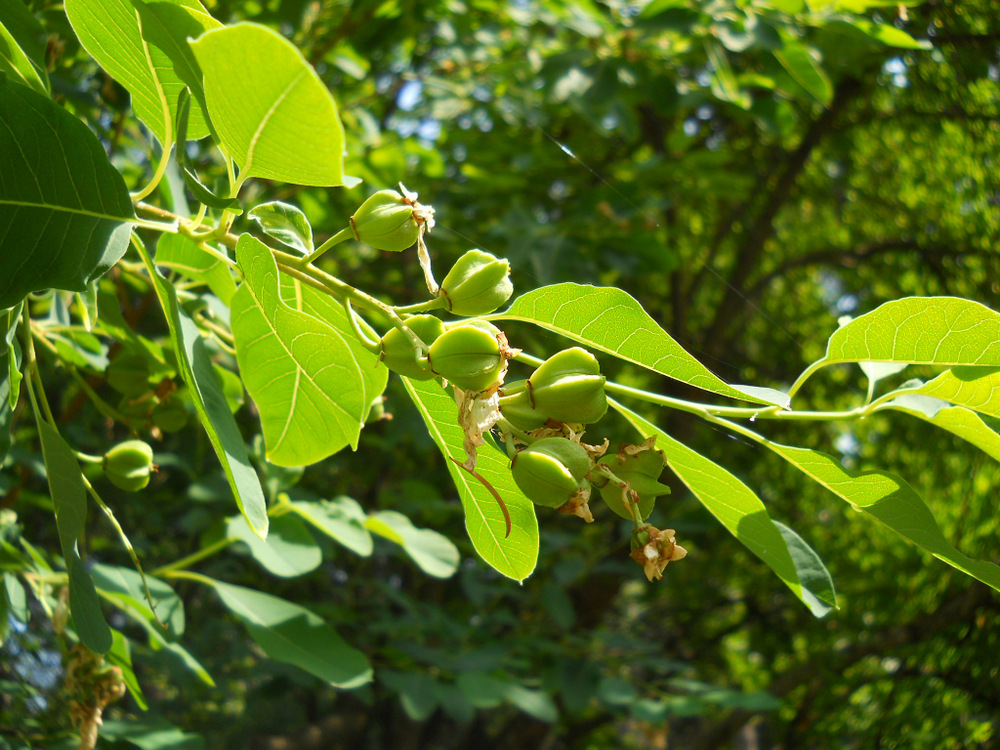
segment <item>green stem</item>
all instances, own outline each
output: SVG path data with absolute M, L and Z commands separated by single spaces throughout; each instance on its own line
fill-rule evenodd
M 361 323 L 353 309 L 350 300 L 345 300 L 343 304 L 353 331 L 361 344 L 372 353 L 380 356 L 383 350 L 381 342 L 371 339 L 366 332 L 362 330 Z
M 39 409 L 39 401 L 47 421 L 53 428 L 57 425 L 48 402 L 38 368 L 30 316 L 27 303 L 25 303 L 22 310 L 22 320 L 25 355 L 25 369 L 28 374 L 27 380 L 29 396 L 37 423 L 42 421 Z M 34 387 L 39 391 L 36 395 Z
M 163 577 L 171 579 L 185 579 L 195 581 L 214 588 L 217 582 L 209 577 L 188 571 L 180 570 L 172 570 L 163 574 Z
M 792 398 L 810 377 L 829 363 L 823 360 L 818 360 L 807 367 L 799 376 L 792 385 L 788 393 L 789 398 Z
M 170 577 L 177 572 L 211 556 L 233 544 L 236 540 L 224 538 L 200 550 L 170 564 L 156 569 L 150 574 L 156 577 Z
M 162 150 L 159 162 L 156 170 L 150 182 L 146 187 L 135 193 L 131 193 L 131 197 L 134 202 L 141 201 L 155 190 L 159 184 L 166 171 L 172 149 L 172 145 Z M 168 139 L 168 144 L 172 140 L 172 136 L 169 113 L 168 110 L 167 125 L 168 131 L 167 135 Z
M 302 265 L 308 265 L 312 263 L 320 257 L 331 248 L 336 245 L 350 239 L 356 239 L 352 226 L 347 226 L 338 232 L 323 243 L 311 253 L 298 262 Z
M 445 308 L 447 303 L 445 297 L 437 297 L 426 301 L 405 306 L 397 306 L 393 309 L 400 315 L 407 315 L 428 312 Z

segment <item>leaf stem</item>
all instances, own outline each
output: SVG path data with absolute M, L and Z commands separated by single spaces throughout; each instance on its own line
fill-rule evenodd
M 300 265 L 308 265 L 312 263 L 334 246 L 349 239 L 356 239 L 353 227 L 347 226 L 338 232 L 323 243 L 310 254 L 299 261 Z
M 211 556 L 233 544 L 236 540 L 227 538 L 223 538 L 205 547 L 198 551 L 167 565 L 155 569 L 151 574 L 156 577 L 170 577 L 177 572 Z
M 157 168 L 150 182 L 144 188 L 137 192 L 130 195 L 134 202 L 141 201 L 153 192 L 157 187 L 165 174 L 173 147 L 172 143 L 162 150 Z M 170 120 L 167 116 L 168 142 L 172 139 Z

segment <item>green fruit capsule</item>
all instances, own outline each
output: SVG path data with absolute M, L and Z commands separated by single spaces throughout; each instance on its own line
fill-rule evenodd
M 501 391 L 500 410 L 502 416 L 516 428 L 527 432 L 542 427 L 547 422 L 547 417 L 532 407 L 527 390 L 527 380 L 507 382 Z
M 129 440 L 115 446 L 104 455 L 103 466 L 105 475 L 114 485 L 125 491 L 134 492 L 141 490 L 149 483 L 151 470 L 153 465 L 153 451 L 148 444 L 140 440 Z
M 477 249 L 471 249 L 459 259 L 448 273 L 441 285 L 440 294 L 446 301 L 446 309 L 456 315 L 469 317 L 488 314 L 494 312 L 510 298 L 513 292 L 513 287 L 509 277 L 510 270 L 509 262 Z
M 601 496 L 610 509 L 621 517 L 632 520 L 633 516 L 626 502 L 629 490 L 633 491 L 638 498 L 637 509 L 641 520 L 646 519 L 652 511 L 657 497 L 670 493 L 670 488 L 658 481 L 665 467 L 663 452 L 655 449 L 648 449 L 633 455 L 626 455 L 622 450 L 617 455 L 603 457 L 598 464 L 606 466 L 621 480 L 628 483 L 628 488 L 624 488 L 617 482 L 610 480 L 600 487 Z
M 356 239 L 380 250 L 400 252 L 414 245 L 418 240 L 420 233 L 420 225 L 414 213 L 415 201 L 395 190 L 387 189 L 375 193 L 364 202 L 349 220 Z
M 558 509 L 580 493 L 589 489 L 590 484 L 586 476 L 591 467 L 590 457 L 583 447 L 566 438 L 553 437 L 539 440 L 517 454 L 512 461 L 512 475 L 516 484 L 533 503 Z
M 606 379 L 600 372 L 600 367 L 595 357 L 585 349 L 574 347 L 557 353 L 541 364 L 528 380 L 528 391 L 532 406 L 547 417 L 561 422 L 592 424 L 600 420 L 607 411 L 608 406 L 604 388 Z
M 497 384 L 506 362 L 500 348 L 499 330 L 488 324 L 479 325 L 471 323 L 449 328 L 430 346 L 430 367 L 434 373 L 443 377 L 456 386 L 464 390 L 483 391 Z
M 416 380 L 430 380 L 437 376 L 429 369 L 428 362 L 421 363 L 416 360 L 416 353 L 409 337 L 398 328 L 392 328 L 381 340 L 382 350 L 379 357 L 391 371 Z M 429 347 L 444 333 L 444 326 L 440 319 L 432 315 L 418 315 L 404 321 L 404 325 L 411 330 Z

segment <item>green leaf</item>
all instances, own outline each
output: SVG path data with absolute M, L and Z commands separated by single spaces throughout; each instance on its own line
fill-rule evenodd
M 491 566 L 505 576 L 522 581 L 532 573 L 537 562 L 539 543 L 538 527 L 533 505 L 513 482 L 507 458 L 487 445 L 479 451 L 476 469 L 497 491 L 505 502 L 511 518 L 511 534 L 506 538 L 506 524 L 499 506 L 487 488 L 454 463 L 467 460 L 463 445 L 463 433 L 458 424 L 457 407 L 452 397 L 445 392 L 436 381 L 414 381 L 403 377 L 405 388 L 422 416 L 433 440 L 447 460 L 449 470 L 458 490 L 466 517 L 466 529 L 477 553 Z
M 827 106 L 831 103 L 833 95 L 833 87 L 827 75 L 818 64 L 811 53 L 809 48 L 791 39 L 785 39 L 782 48 L 773 53 L 776 59 L 795 81 L 820 103 Z
M 347 314 L 342 305 L 332 297 L 285 274 L 280 274 L 280 293 L 284 302 L 292 308 L 308 314 L 328 325 L 340 333 L 347 343 L 351 356 L 358 363 L 364 385 L 363 399 L 367 405 L 361 419 L 366 420 L 375 401 L 385 390 L 388 380 L 389 371 L 380 361 L 378 357 L 362 345 L 354 333 Z M 379 339 L 378 334 L 357 315 L 363 331 L 372 339 Z
M 871 312 L 857 318 L 838 329 L 830 338 L 822 364 L 873 361 L 956 366 L 965 365 L 1000 367 L 1000 314 L 976 302 L 952 297 L 910 297 L 886 303 Z
M 860 362 L 859 366 L 862 370 L 870 382 L 876 383 L 885 378 L 898 373 L 907 367 L 908 363 L 880 362 Z
M 100 142 L 80 120 L 49 99 L 0 75 L 0 232 L 5 250 L 0 254 L 0 309 L 13 307 L 29 292 L 50 288 L 82 291 L 114 265 L 126 251 L 133 213 L 130 197 L 119 172 L 111 165 Z
M 182 274 L 194 280 L 206 283 L 214 294 L 228 306 L 236 290 L 236 284 L 228 267 L 223 261 L 200 248 L 193 240 L 178 234 L 164 234 L 158 241 L 156 248 L 155 262 L 157 266 L 165 267 Z
M 258 223 L 265 234 L 292 248 L 305 257 L 314 250 L 311 224 L 303 212 L 296 206 L 279 201 L 273 201 L 260 204 L 249 211 L 247 216 Z
M 946 371 L 929 382 L 916 385 L 904 384 L 897 392 L 901 394 L 919 394 L 937 399 L 1000 419 L 1000 369 L 977 367 L 957 367 Z
M 485 317 L 490 320 L 511 320 L 532 323 L 598 350 L 696 387 L 726 397 L 756 403 L 788 405 L 788 397 L 770 389 L 728 385 L 712 373 L 684 349 L 665 331 L 660 328 L 635 299 L 620 289 L 565 283 L 540 288 L 522 295 L 504 312 Z
M 877 24 L 866 19 L 852 18 L 846 22 L 872 39 L 877 41 L 886 46 L 903 49 L 915 49 L 928 50 L 933 48 L 932 42 L 927 40 L 918 41 L 906 32 L 889 24 Z M 878 5 L 883 4 L 879 1 Z
M 100 728 L 100 735 L 103 740 L 116 743 L 123 742 L 140 750 L 203 750 L 205 742 L 201 735 L 184 732 L 161 717 L 153 715 L 132 719 L 104 720 Z
M 117 630 L 112 630 L 113 641 L 112 646 L 106 656 L 107 662 L 121 670 L 123 680 L 129 692 L 141 710 L 148 711 L 148 706 L 132 666 L 131 652 L 129 640 Z
M 232 300 L 232 326 L 241 376 L 261 415 L 268 460 L 280 466 L 301 466 L 318 462 L 349 444 L 356 449 L 368 405 L 362 372 L 345 337 L 321 320 L 291 307 L 280 299 L 278 269 L 270 251 L 257 239 L 244 233 L 237 243 L 237 260 L 245 278 Z
M 258 591 L 200 578 L 214 588 L 227 608 L 244 621 L 252 637 L 270 658 L 296 666 L 336 687 L 355 688 L 372 680 L 372 670 L 364 655 L 344 642 L 336 631 L 311 611 L 279 598 Z
M 367 517 L 359 503 L 348 497 L 339 497 L 332 500 L 317 502 L 291 501 L 291 506 L 296 513 L 313 526 L 356 554 L 365 557 L 370 556 L 373 550 L 373 543 L 371 534 L 365 525 Z
M 889 410 L 896 410 L 924 420 L 959 437 L 976 446 L 996 460 L 1000 462 L 1000 431 L 986 423 L 977 413 L 963 407 L 952 406 L 946 402 L 926 396 L 914 394 L 904 394 L 877 407 L 876 411 Z
M 11 446 L 11 430 L 13 411 L 16 407 L 20 392 L 21 374 L 21 349 L 16 337 L 21 311 L 21 302 L 13 308 L 0 311 L 0 332 L 2 336 L 0 343 L 0 465 L 2 465 Z
M 6 74 L 44 96 L 49 96 L 49 83 L 44 60 L 44 41 L 39 45 L 39 39 L 45 40 L 44 31 L 37 20 L 20 0 L 0 0 L 0 74 Z
M 186 384 L 202 424 L 221 463 L 241 513 L 259 536 L 266 537 L 268 526 L 266 503 L 258 475 L 250 463 L 246 446 L 231 412 L 207 349 L 195 323 L 179 305 L 175 289 L 154 268 L 151 260 L 143 251 L 145 263 L 159 301 L 166 317 L 182 378 Z
M 525 713 L 542 722 L 552 723 L 558 720 L 558 710 L 550 696 L 542 691 L 529 689 L 511 681 L 506 687 L 504 693 L 505 699 Z
M 130 568 L 95 564 L 90 572 L 98 590 L 122 609 L 131 609 L 139 616 L 150 622 L 156 621 L 146 599 L 141 577 L 138 572 Z M 185 628 L 185 617 L 183 603 L 171 586 L 163 581 L 147 575 L 146 580 L 156 608 L 156 616 L 166 626 L 168 635 L 173 639 L 181 636 Z
M 439 578 L 448 578 L 454 574 L 460 561 L 459 551 L 450 540 L 433 530 L 416 528 L 406 516 L 394 511 L 381 511 L 370 515 L 366 522 L 367 529 L 401 546 L 416 564 L 428 575 Z
M 239 200 L 235 197 L 228 198 L 219 196 L 202 183 L 196 169 L 189 160 L 186 148 L 182 147 L 176 150 L 175 154 L 176 160 L 185 184 L 197 200 L 209 208 L 232 211 L 237 216 L 243 213 Z M 191 97 L 188 89 L 181 89 L 177 110 L 177 142 L 184 145 L 188 140 L 188 125 L 191 103 Z
M 56 430 L 45 421 L 39 421 L 38 428 L 55 515 L 59 539 L 69 578 L 70 606 L 75 628 L 80 639 L 90 650 L 100 654 L 107 653 L 112 644 L 112 634 L 104 618 L 94 584 L 78 551 L 77 540 L 84 532 L 87 513 L 86 490 L 82 474 L 73 452 Z
M 250 530 L 241 517 L 237 516 L 227 519 L 226 530 L 226 538 L 246 542 L 254 559 L 273 575 L 288 578 L 304 575 L 318 568 L 322 561 L 322 554 L 314 539 L 302 521 L 293 515 L 286 514 L 272 518 L 266 541 L 260 538 Z
M 240 178 L 258 177 L 311 186 L 343 186 L 344 133 L 335 102 L 323 83 L 296 47 L 276 32 L 263 26 L 242 23 L 206 32 L 191 45 L 204 75 L 204 86 L 209 115 L 223 146 L 241 167 Z
M 162 36 L 155 33 L 148 36 L 144 34 L 136 4 L 143 0 L 75 0 L 65 0 L 66 14 L 83 47 L 103 68 L 131 94 L 134 114 L 153 132 L 166 152 L 174 142 L 173 129 L 179 93 L 186 84 L 175 71 L 173 63 L 165 51 L 151 41 L 153 36 L 162 43 Z M 209 134 L 200 106 L 192 107 L 189 136 L 196 139 Z M 198 0 L 177 0 L 176 4 L 185 6 L 204 14 L 204 8 Z
M 186 668 L 194 674 L 205 684 L 211 687 L 215 687 L 214 681 L 209 673 L 193 655 L 178 642 L 165 640 L 158 627 L 144 618 L 138 618 L 134 620 L 145 629 L 148 637 L 150 646 L 155 650 L 162 650 L 170 654 L 175 658 Z
M 30 615 L 30 610 L 25 590 L 15 574 L 8 572 L 3 574 L 4 584 L 8 601 L 10 606 L 10 613 L 14 618 L 23 623 L 28 623 Z
M 831 578 L 817 555 L 791 530 L 777 524 L 771 519 L 763 503 L 751 489 L 731 473 L 695 451 L 677 441 L 654 425 L 620 404 L 611 400 L 611 404 L 645 437 L 656 436 L 656 447 L 664 452 L 669 467 L 708 510 L 746 547 L 769 566 L 816 617 L 822 617 L 837 606 Z
M 399 695 L 400 702 L 407 716 L 414 721 L 423 721 L 429 718 L 439 704 L 439 683 L 429 675 L 421 672 L 400 672 L 387 670 L 379 672 L 379 680 Z
M 821 452 L 769 442 L 767 446 L 811 478 L 848 502 L 857 510 L 883 523 L 898 534 L 947 563 L 995 589 L 1000 590 L 1000 567 L 990 562 L 974 560 L 957 550 L 945 537 L 922 498 L 902 479 L 888 472 L 880 471 L 856 471 L 845 469 L 836 458 Z

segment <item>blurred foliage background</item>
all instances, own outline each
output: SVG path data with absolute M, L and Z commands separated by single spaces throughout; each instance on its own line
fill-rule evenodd
M 616 285 L 630 292 L 676 339 L 727 381 L 783 387 L 821 353 L 838 320 L 905 295 L 958 295 L 1000 308 L 1000 23 L 993 0 L 882 3 L 865 0 L 513 0 L 242 1 L 205 3 L 218 20 L 251 20 L 278 29 L 300 47 L 335 94 L 348 135 L 348 172 L 365 180 L 355 189 L 320 190 L 254 181 L 244 205 L 275 198 L 301 205 L 322 238 L 336 232 L 369 193 L 402 182 L 436 208 L 438 223 L 427 244 L 442 270 L 471 246 L 511 259 L 516 293 L 558 281 Z M 239 545 L 200 564 L 202 573 L 297 601 L 321 615 L 374 664 L 375 682 L 344 692 L 264 658 L 210 592 L 180 580 L 189 621 L 184 643 L 216 680 L 210 688 L 167 651 L 135 647 L 132 660 L 151 709 L 143 713 L 128 699 L 108 712 L 104 748 L 461 748 L 1000 747 L 1000 603 L 995 593 L 874 526 L 771 455 L 679 413 L 648 411 L 647 416 L 739 475 L 822 555 L 837 585 L 841 609 L 817 621 L 768 570 L 712 519 L 678 482 L 654 512 L 654 525 L 675 528 L 690 554 L 652 585 L 628 558 L 628 525 L 539 513 L 543 548 L 536 572 L 520 587 L 475 559 L 448 471 L 398 382 L 391 381 L 383 420 L 369 426 L 356 453 L 344 452 L 302 474 L 260 464 L 270 489 L 304 497 L 352 496 L 367 510 L 393 509 L 455 541 L 464 561 L 446 581 L 428 577 L 394 546 L 377 542 L 373 556 L 362 557 L 322 540 L 323 565 L 291 580 L 269 576 Z M 839 454 L 848 467 L 888 469 L 904 476 L 927 500 L 950 540 L 970 556 L 998 560 L 1000 470 L 972 447 L 900 415 L 878 415 L 858 424 L 766 425 L 766 435 Z M 181 430 L 153 432 L 160 472 L 142 495 L 106 494 L 149 568 L 198 551 L 232 504 L 209 447 L 193 421 Z M 134 184 L 148 168 L 148 137 L 131 117 L 127 94 L 80 51 L 57 3 L 28 2 L 48 30 L 56 97 L 99 128 L 115 163 Z M 15 628 L 0 652 L 0 741 L 55 748 L 66 724 L 48 622 L 36 612 L 29 628 Z M 349 242 L 324 257 L 326 269 L 398 304 L 421 301 L 422 277 L 414 257 L 390 257 Z M 56 539 L 43 479 L 21 468 L 3 473 L 0 535 L 51 547 Z M 46 375 L 66 428 L 81 449 L 99 453 L 116 438 L 73 380 L 59 369 Z M 814 407 L 844 406 L 864 397 L 861 370 L 844 366 L 813 380 L 802 397 Z M 118 286 L 130 323 L 162 337 L 162 319 L 148 314 L 149 291 Z M 98 518 L 91 518 L 91 557 L 128 567 L 127 556 Z M 611 377 L 685 397 L 697 395 L 607 362 Z M 541 356 L 556 351 L 557 340 L 512 326 L 510 340 Z M 224 170 L 192 144 L 191 154 L 207 172 Z M 626 424 L 609 419 L 608 436 L 630 440 Z M 238 414 L 248 436 L 257 428 L 249 404 Z M 108 392 L 106 378 L 95 372 L 90 385 Z

